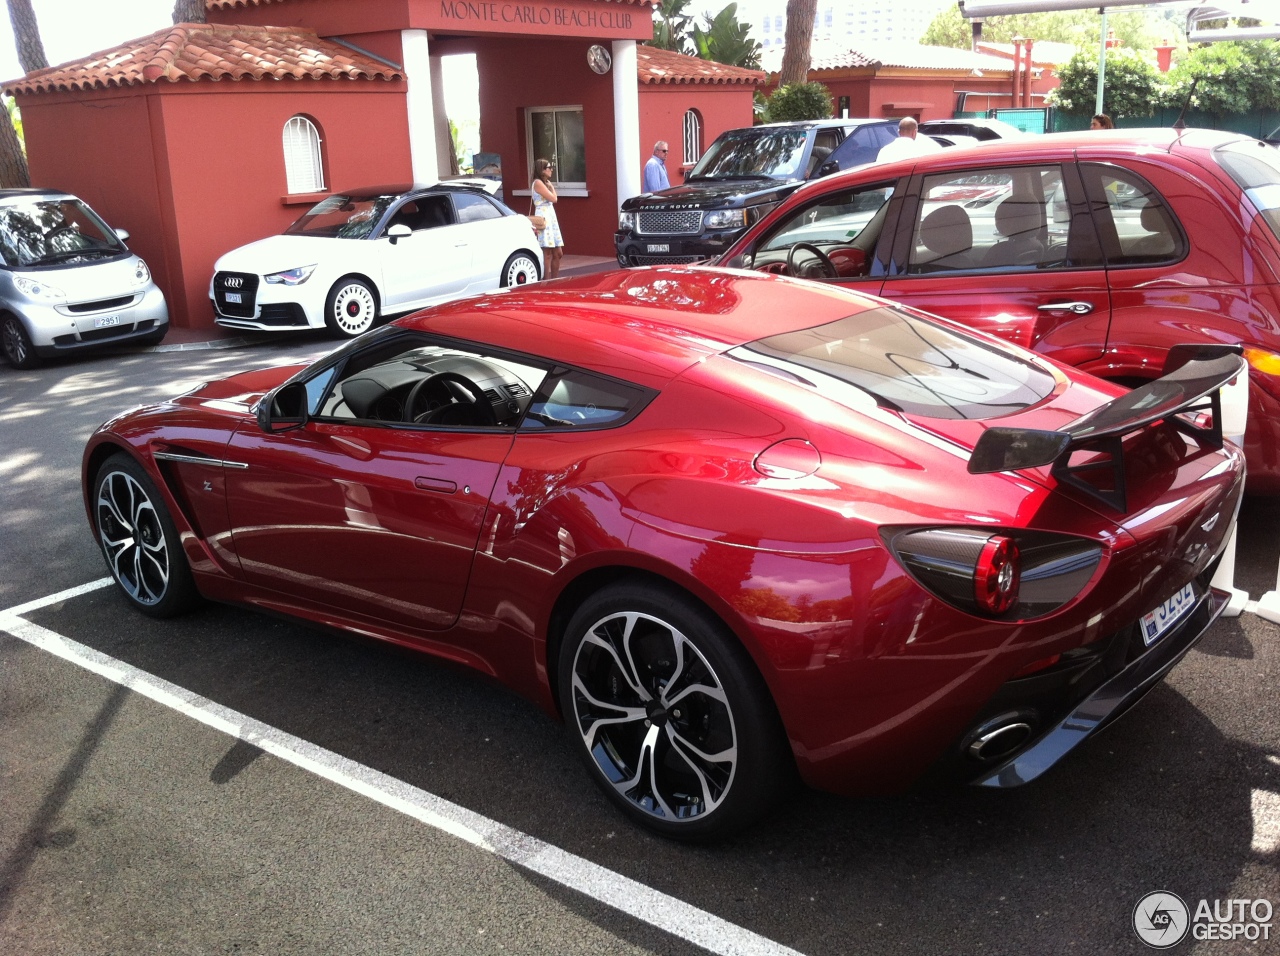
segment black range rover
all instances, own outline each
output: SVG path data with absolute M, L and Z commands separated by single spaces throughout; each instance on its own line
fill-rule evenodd
M 682 185 L 630 198 L 623 203 L 614 245 L 621 266 L 700 262 L 719 255 L 740 235 L 805 180 L 874 161 L 880 149 L 897 136 L 897 120 L 835 119 L 772 124 L 730 130 L 720 135 L 704 153 Z

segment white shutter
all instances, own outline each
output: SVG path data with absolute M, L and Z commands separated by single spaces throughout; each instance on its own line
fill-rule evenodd
M 285 125 L 283 135 L 283 148 L 286 172 L 287 192 L 291 194 L 319 192 L 324 190 L 323 171 L 319 134 L 313 123 L 304 116 L 293 116 Z

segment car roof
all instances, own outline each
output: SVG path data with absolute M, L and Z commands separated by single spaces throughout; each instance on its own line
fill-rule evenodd
M 751 127 L 743 127 L 742 129 L 808 128 L 842 128 L 873 124 L 896 124 L 898 120 L 889 120 L 881 118 L 830 118 L 826 119 L 794 121 L 761 124 Z
M 603 272 L 514 288 L 448 303 L 397 321 L 403 326 L 551 359 L 658 389 L 704 358 L 767 336 L 822 325 L 884 304 L 858 292 L 752 272 L 705 267 L 675 267 L 667 266 Z
M 448 183 L 443 182 L 431 184 L 415 183 L 359 187 L 345 190 L 334 190 L 331 194 L 345 196 L 355 199 L 370 199 L 387 196 L 396 196 L 414 193 L 441 192 L 466 192 L 485 193 L 482 186 L 466 183 Z
M 0 189 L 0 202 L 24 199 L 40 198 L 77 199 L 74 195 L 61 190 L 35 187 Z

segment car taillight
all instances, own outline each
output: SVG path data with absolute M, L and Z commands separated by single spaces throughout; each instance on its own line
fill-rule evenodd
M 1019 549 L 1013 539 L 1005 536 L 994 535 L 985 542 L 979 555 L 974 574 L 974 598 L 980 610 L 993 615 L 1003 615 L 1017 604 L 1021 572 Z
M 894 556 L 912 576 L 931 593 L 961 610 L 989 617 L 1024 619 L 1048 614 L 1077 597 L 1095 573 L 1102 558 L 1102 548 L 1097 542 L 1054 533 L 1022 530 L 1006 531 L 956 527 L 948 528 L 886 528 L 881 531 Z

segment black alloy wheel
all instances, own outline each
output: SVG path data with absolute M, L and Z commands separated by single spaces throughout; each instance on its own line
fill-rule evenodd
M 15 369 L 28 370 L 37 367 L 41 361 L 36 354 L 30 338 L 20 319 L 11 314 L 0 317 L 0 344 L 7 362 Z
M 634 821 L 665 836 L 687 840 L 719 839 L 755 821 L 791 783 L 794 770 L 782 728 L 765 685 L 747 654 L 721 622 L 704 607 L 678 590 L 637 582 L 611 586 L 590 597 L 573 616 L 560 651 L 559 684 L 562 709 L 579 752 L 606 795 Z

